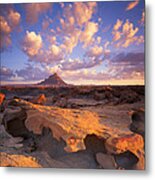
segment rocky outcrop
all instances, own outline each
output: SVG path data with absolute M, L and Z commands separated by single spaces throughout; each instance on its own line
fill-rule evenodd
M 87 159 L 96 155 L 96 160 L 101 168 L 115 169 L 119 167 L 123 169 L 131 168 L 136 169 L 144 169 L 144 144 L 143 137 L 140 135 L 132 132 L 128 130 L 123 132 L 117 128 L 117 130 L 112 126 L 105 125 L 100 118 L 97 113 L 86 110 L 76 109 L 67 109 L 56 107 L 48 106 L 44 106 L 28 102 L 21 99 L 14 99 L 9 102 L 7 107 L 4 113 L 3 122 L 7 131 L 14 136 L 21 136 L 25 137 L 25 135 L 28 137 L 32 135 L 36 135 L 40 138 L 36 141 L 38 150 L 41 151 L 45 150 L 49 154 L 53 157 L 58 157 L 58 159 L 66 162 L 69 164 L 67 157 L 73 159 L 79 159 L 76 157 L 84 157 Z M 44 129 L 49 129 L 52 135 L 52 139 L 48 131 L 44 137 Z M 65 150 L 59 153 L 56 153 L 57 149 Z M 50 154 L 50 148 L 54 152 Z M 64 152 L 73 154 L 73 155 L 65 154 Z M 46 141 L 47 137 L 49 137 L 47 143 Z M 61 144 L 57 143 L 61 141 L 63 142 Z M 90 168 L 89 163 L 86 166 Z M 53 142 L 55 138 L 57 141 Z M 50 140 L 52 141 L 50 146 Z M 47 146 L 48 144 L 48 148 L 44 148 Z M 79 153 L 78 155 L 73 153 Z M 82 151 L 86 151 L 85 153 Z

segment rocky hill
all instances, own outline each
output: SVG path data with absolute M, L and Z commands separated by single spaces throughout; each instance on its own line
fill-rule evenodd
M 57 73 L 54 73 L 54 74 L 50 76 L 46 79 L 39 83 L 38 85 L 47 85 L 62 86 L 66 86 L 67 84 L 59 77 Z

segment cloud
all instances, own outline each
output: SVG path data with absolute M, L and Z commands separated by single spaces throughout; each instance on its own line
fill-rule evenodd
M 84 2 L 86 3 L 79 2 L 75 2 L 73 7 L 74 15 L 76 19 L 77 24 L 80 26 L 81 26 L 86 23 L 91 19 L 93 14 L 95 10 L 96 5 L 97 6 L 96 2 Z
M 145 19 L 145 12 L 143 10 L 141 18 L 139 22 L 141 25 L 144 25 Z
M 15 76 L 12 70 L 9 68 L 5 66 L 1 66 L 0 69 L 1 81 L 5 81 L 10 80 L 10 78 Z
M 131 79 L 136 78 L 134 79 L 139 78 L 144 79 L 144 65 L 145 57 L 144 53 L 130 53 L 124 54 L 126 53 L 121 53 L 112 58 L 110 62 L 109 67 L 114 70 L 114 77 L 117 78 L 127 79 L 133 78 Z
M 115 31 L 119 30 L 122 25 L 122 24 L 124 22 L 119 19 L 117 19 L 117 21 L 113 28 L 114 32 Z
M 19 79 L 23 79 L 25 81 L 37 81 L 42 80 L 48 77 L 49 75 L 49 73 L 45 71 L 46 70 L 40 68 L 36 66 L 31 64 L 26 64 L 28 65 L 24 68 L 19 70 L 15 70 L 17 71 L 15 72 L 19 78 Z
M 94 34 L 97 33 L 98 29 L 98 24 L 93 22 L 88 22 L 85 27 L 84 31 L 82 31 L 80 37 L 80 41 L 83 42 L 85 48 L 86 47 L 88 46 L 91 45 L 91 42 L 92 44 Z
M 10 10 L 10 11 L 8 15 L 8 20 L 10 24 L 11 27 L 13 28 L 19 25 L 21 19 L 21 15 L 17 12 L 13 10 Z
M 94 56 L 95 57 L 91 57 L 86 59 L 81 60 L 77 58 L 78 59 L 72 59 L 70 58 L 67 62 L 65 59 L 64 63 L 63 61 L 60 66 L 61 70 L 68 70 L 72 71 L 82 69 L 88 69 L 96 66 L 101 64 L 103 60 L 100 58 L 98 58 Z
M 77 45 L 78 43 L 79 37 L 81 33 L 78 29 L 75 29 L 71 32 L 73 33 L 69 36 L 64 36 L 64 41 L 62 45 L 61 46 L 64 50 L 66 53 L 70 53 L 71 54 L 73 50 Z
M 22 48 L 25 53 L 29 56 L 32 57 L 38 54 L 38 53 L 42 46 L 42 38 L 40 34 L 37 35 L 36 33 L 32 31 L 32 32 L 27 31 L 22 44 L 23 47 Z
M 8 11 L 7 9 L 7 14 L 6 18 L 5 16 L 0 16 L 0 41 L 1 39 L 0 47 L 0 51 L 4 51 L 5 50 L 10 46 L 11 46 L 12 42 L 11 37 L 11 33 L 12 33 L 14 29 L 16 29 L 19 25 L 21 18 L 20 14 L 16 11 L 12 10 L 14 9 L 9 9 Z
M 33 24 L 37 22 L 39 17 L 42 13 L 46 13 L 47 11 L 51 9 L 52 5 L 52 3 L 31 3 L 23 5 L 25 6 L 26 14 L 26 21 L 31 24 Z
M 127 7 L 126 6 L 126 11 L 132 10 L 134 8 L 139 4 L 139 0 L 135 0 L 135 1 L 129 3 Z
M 1 29 L 0 33 L 0 37 L 1 41 L 0 46 L 1 51 L 2 51 L 7 48 L 11 45 L 11 36 L 10 34 L 12 30 L 5 18 L 2 16 L 0 16 L 0 31 Z
M 94 34 L 98 31 L 98 24 L 90 21 L 94 12 L 95 12 L 96 3 L 94 2 L 75 2 L 75 3 L 64 6 L 63 7 L 63 16 L 64 17 L 60 18 L 60 27 L 57 27 L 57 33 L 62 35 L 64 37 L 63 40 L 62 46 L 65 50 L 66 48 L 66 53 L 72 53 L 73 50 L 76 45 L 78 44 L 79 40 L 84 44 L 84 47 L 88 46 L 91 42 Z
M 61 47 L 57 44 L 55 36 L 49 38 L 50 41 L 52 41 L 48 46 L 48 47 L 44 44 L 42 38 L 40 34 L 36 34 L 36 33 L 32 31 L 32 32 L 27 31 L 25 36 L 23 40 L 21 46 L 22 44 L 22 49 L 26 54 L 29 58 L 29 61 L 33 62 L 37 62 L 45 64 L 53 64 L 57 63 L 63 59 L 64 55 L 64 54 Z
M 132 44 L 134 44 L 138 45 L 142 43 L 144 43 L 144 38 L 141 34 L 140 36 L 136 35 L 138 33 L 139 29 L 138 27 L 134 27 L 134 24 L 132 23 L 127 19 L 125 23 L 124 24 L 122 23 L 120 27 L 119 25 L 119 29 L 115 28 L 113 28 L 112 35 L 113 33 L 113 43 L 115 43 L 115 47 L 119 48 L 121 47 L 126 48 Z M 116 24 L 118 24 L 118 19 L 116 23 L 114 26 L 115 27 Z
M 43 32 L 44 31 L 48 28 L 50 23 L 49 22 L 47 19 L 43 20 L 42 25 Z
M 89 57 L 98 57 L 102 55 L 103 55 L 103 48 L 104 47 L 100 46 L 95 45 L 95 46 L 89 49 L 90 50 L 86 52 L 86 55 Z

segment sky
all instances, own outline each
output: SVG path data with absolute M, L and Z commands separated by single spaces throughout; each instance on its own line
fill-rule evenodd
M 91 2 L 39 3 L 4 4 L 0 4 L 0 55 L 1 65 L 0 69 L 1 79 L 1 84 L 33 84 L 41 81 L 56 72 L 66 83 L 80 85 L 90 84 L 99 85 L 144 85 L 144 45 L 145 5 L 143 0 L 137 0 L 135 1 L 113 1 Z

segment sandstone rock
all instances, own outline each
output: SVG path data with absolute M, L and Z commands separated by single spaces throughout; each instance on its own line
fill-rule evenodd
M 49 106 L 44 106 L 35 104 L 19 99 L 15 99 L 8 104 L 10 104 L 16 109 L 16 113 L 14 114 L 18 114 L 21 110 L 25 112 L 26 116 L 23 121 L 25 126 L 28 131 L 34 134 L 42 136 L 44 128 L 48 128 L 52 133 L 54 138 L 58 141 L 62 140 L 65 142 L 63 147 L 66 152 L 74 152 L 91 149 L 88 153 L 95 153 L 102 152 L 106 153 L 106 150 L 110 154 L 119 154 L 124 153 L 128 151 L 134 154 L 138 159 L 139 167 L 134 167 L 142 169 L 144 165 L 144 161 L 142 160 L 144 156 L 144 143 L 143 139 L 141 135 L 135 134 L 129 131 L 127 131 L 121 134 L 118 128 L 117 130 L 111 126 L 107 126 L 102 122 L 101 124 L 100 118 L 97 113 L 86 110 L 76 109 L 67 109 Z M 9 121 L 5 119 L 7 128 L 8 123 L 15 119 L 16 125 L 18 127 L 18 122 L 20 122 L 22 118 L 17 118 L 18 116 L 14 115 L 10 117 Z M 88 144 L 86 138 L 92 135 L 96 136 L 94 141 L 94 137 L 91 143 L 91 139 Z M 5 111 L 5 118 L 9 116 L 9 111 Z M 42 152 L 44 147 L 39 146 Z M 93 148 L 89 148 L 92 143 Z M 55 146 L 50 146 L 52 150 Z M 19 107 L 18 111 L 16 108 Z
M 16 154 L 9 154 L 4 152 L 0 152 L 0 166 L 3 167 L 26 167 L 39 168 L 43 167 L 37 162 L 36 158 L 32 157 L 33 156 L 28 156 Z
M 39 104 L 43 105 L 46 101 L 46 98 L 44 94 L 40 94 L 37 98 L 31 100 L 30 102 L 34 103 L 35 104 Z
M 145 164 L 144 159 L 144 144 L 143 137 L 141 135 L 135 134 L 132 134 L 128 135 L 122 135 L 118 137 L 112 137 L 108 139 L 107 140 L 105 144 L 106 150 L 107 148 L 108 153 L 113 154 L 120 154 L 128 151 L 132 153 L 138 158 L 138 165 L 137 169 L 144 169 Z
M 102 153 L 97 153 L 96 155 L 96 159 L 97 161 L 103 169 L 116 169 L 117 166 L 113 156 L 111 155 L 106 154 Z
M 0 104 L 1 106 L 5 98 L 5 94 L 1 93 L 0 94 Z
M 107 151 L 112 154 L 119 154 L 124 152 L 129 151 L 136 155 L 137 156 L 138 156 L 138 152 L 142 150 L 143 150 L 144 146 L 144 142 L 142 136 L 137 134 L 136 134 L 132 133 L 134 134 L 126 135 L 122 134 L 122 135 L 115 137 L 115 136 L 108 138 L 105 144 Z

